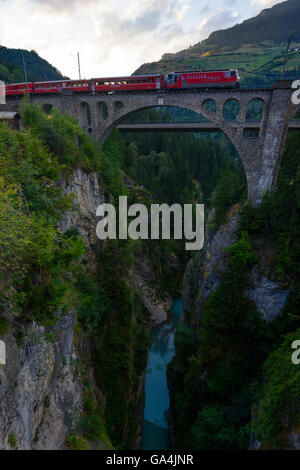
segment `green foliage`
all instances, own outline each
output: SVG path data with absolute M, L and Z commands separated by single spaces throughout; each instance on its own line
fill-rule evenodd
M 19 185 L 19 197 L 22 197 L 24 205 L 31 211 L 39 212 L 43 211 L 45 215 L 59 218 L 64 210 L 70 207 L 71 199 L 62 196 L 62 191 L 55 183 L 60 177 L 63 167 L 59 165 L 58 160 L 46 151 L 42 141 L 34 137 L 29 133 L 14 132 L 5 125 L 0 125 L 0 169 L 1 175 L 5 180 L 5 184 L 12 184 Z
M 259 207 L 255 208 L 250 205 L 244 211 L 241 223 L 241 227 L 249 231 L 250 234 L 262 233 L 274 248 L 276 253 L 276 269 L 282 276 L 289 275 L 296 279 L 300 279 L 300 245 L 299 241 L 300 219 L 300 170 L 299 166 L 300 152 L 300 132 L 288 133 L 285 151 L 278 177 L 277 191 L 272 194 L 267 194 Z
M 100 168 L 101 179 L 105 187 L 110 192 L 117 201 L 118 195 L 128 195 L 128 191 L 124 184 L 123 174 L 121 170 L 123 160 L 125 151 L 124 144 L 118 131 L 114 130 L 105 143 L 103 148 L 104 152 L 102 156 Z
M 243 291 L 248 285 L 246 273 L 250 266 L 257 261 L 251 240 L 247 232 L 242 232 L 237 242 L 228 249 L 230 256 L 228 270 L 224 273 L 222 282 L 205 303 L 201 317 L 201 325 L 196 337 L 189 329 L 179 329 L 176 335 L 176 359 L 171 363 L 170 373 L 176 385 L 175 405 L 176 415 L 176 435 L 183 448 L 188 448 L 191 441 L 194 449 L 236 449 L 247 448 L 249 441 L 249 423 L 251 415 L 251 406 L 256 397 L 253 387 L 253 383 L 259 375 L 258 364 L 262 364 L 273 344 L 274 336 L 248 299 L 243 295 Z M 198 409 L 198 418 L 194 411 Z
M 8 443 L 12 449 L 18 449 L 16 438 L 14 434 L 10 433 L 8 436 Z
M 26 65 L 26 69 L 29 82 L 30 81 L 40 81 L 59 80 L 64 78 L 58 70 L 43 59 L 34 50 L 30 51 L 18 49 L 7 48 L 1 45 L 0 50 L 0 63 L 9 71 L 9 75 L 3 80 L 14 83 L 24 81 L 23 66 L 23 55 Z M 0 80 L 1 76 L 1 68 L 0 71 Z
M 195 135 L 191 133 L 170 133 L 148 132 L 146 133 L 126 133 L 123 137 L 127 145 L 127 149 L 123 163 L 124 170 L 138 183 L 143 185 L 152 195 L 155 199 L 171 204 L 175 202 L 181 203 L 208 202 L 224 168 L 229 165 L 239 186 L 246 185 L 243 176 L 243 169 L 231 144 L 223 137 L 218 134 L 212 136 L 204 135 Z M 134 120 L 150 121 L 179 120 L 184 119 L 184 110 L 176 108 L 167 108 L 163 110 L 148 110 L 133 116 Z M 188 119 L 193 120 L 193 113 L 188 113 Z M 199 116 L 195 114 L 195 119 L 199 120 Z
M 262 441 L 264 446 L 274 449 L 284 449 L 290 446 L 288 439 L 288 435 L 292 429 L 300 425 L 300 371 L 299 366 L 293 364 L 291 358 L 293 350 L 291 348 L 292 343 L 300 338 L 300 328 L 293 333 L 286 334 L 280 347 L 270 354 L 264 365 L 264 385 L 260 400 L 257 404 L 256 411 L 256 415 L 253 425 L 253 429 L 255 436 L 258 440 Z
M 67 447 L 71 450 L 90 450 L 90 446 L 87 440 L 81 436 L 75 435 L 71 435 L 67 437 L 66 441 Z
M 106 449 L 112 449 L 112 445 L 107 435 L 105 422 L 100 409 L 95 399 L 89 392 L 88 388 L 85 389 L 84 408 L 83 415 L 76 428 L 76 434 L 68 437 L 67 442 L 68 447 L 72 450 L 89 450 L 90 446 L 87 440 L 98 442 L 103 445 L 104 444 Z
M 242 202 L 246 197 L 246 183 L 244 175 L 238 170 L 238 165 L 231 164 L 226 166 L 222 172 L 219 180 L 212 194 L 211 201 L 212 207 L 215 207 L 215 219 L 214 223 L 216 228 L 226 221 L 226 213 L 233 203 Z
M 300 214 L 298 201 L 299 197 L 299 133 L 289 134 L 279 175 L 277 191 L 266 195 L 258 208 L 249 204 L 242 210 L 238 241 L 229 248 L 228 270 L 223 274 L 222 281 L 206 302 L 201 312 L 201 324 L 199 330 L 182 337 L 182 332 L 178 329 L 176 343 L 176 356 L 169 369 L 174 389 L 175 428 L 177 441 L 184 448 L 188 448 L 190 441 L 195 449 L 248 449 L 250 435 L 251 409 L 256 412 L 252 431 L 265 448 L 282 449 L 291 447 L 288 436 L 292 429 L 299 430 L 299 375 L 297 367 L 291 361 L 293 340 L 298 340 L 300 332 L 299 299 L 299 220 Z M 258 247 L 267 247 L 268 266 L 274 273 L 288 279 L 291 290 L 289 297 L 280 315 L 270 323 L 265 323 L 255 309 L 253 304 L 244 294 L 250 287 L 248 277 L 249 270 L 257 261 Z M 185 346 L 185 337 L 193 340 Z
M 242 231 L 242 232 L 237 242 L 231 246 L 228 250 L 231 256 L 230 257 L 229 266 L 232 272 L 236 272 L 239 275 L 249 266 L 258 262 L 258 258 L 253 248 L 253 244 L 252 243 L 249 235 L 246 231 Z
M 106 402 L 105 417 L 108 432 L 114 446 L 129 448 L 133 445 L 132 440 L 136 431 L 136 403 L 133 403 L 140 375 L 146 366 L 148 343 L 148 335 L 142 322 L 139 299 L 134 293 L 126 279 L 133 262 L 132 245 L 128 240 L 108 240 L 98 252 L 99 284 L 103 289 L 109 305 L 106 316 L 104 337 L 101 342 L 96 348 L 95 365 L 97 378 L 105 395 Z M 129 434 L 127 440 L 125 429 L 129 427 Z
M 25 99 L 20 108 L 25 128 L 24 132 L 14 132 L 4 125 L 0 125 L 0 286 L 1 302 L 13 308 L 14 313 L 27 320 L 34 320 L 49 327 L 45 336 L 48 342 L 56 341 L 51 327 L 65 310 L 75 306 L 78 313 L 79 324 L 92 338 L 94 346 L 92 353 L 98 381 L 105 396 L 105 411 L 92 397 L 86 396 L 84 415 L 75 434 L 68 437 L 67 444 L 72 449 L 88 448 L 87 440 L 101 441 L 107 449 L 112 447 L 106 431 L 103 414 L 108 422 L 107 429 L 116 444 L 130 448 L 136 435 L 136 399 L 141 399 L 138 387 L 140 376 L 146 365 L 148 344 L 148 335 L 144 326 L 140 300 L 128 281 L 134 260 L 134 244 L 128 240 L 99 242 L 93 248 L 92 265 L 88 266 L 84 243 L 75 228 L 63 233 L 56 227 L 63 213 L 72 206 L 72 198 L 64 196 L 56 183 L 64 173 L 69 176 L 79 164 L 88 171 L 95 170 L 106 192 L 117 199 L 120 193 L 125 194 L 123 174 L 120 168 L 124 152 L 122 141 L 117 131 L 108 141 L 104 151 L 84 133 L 76 122 L 53 109 L 48 117 L 39 106 L 31 106 Z M 9 325 L 5 317 L 0 316 L 0 334 L 5 334 Z
M 2 336 L 6 334 L 8 332 L 9 328 L 9 320 L 1 315 L 0 318 L 0 335 Z
M 78 311 L 78 318 L 82 325 L 84 325 L 87 330 L 91 332 L 99 330 L 103 324 L 104 321 L 109 314 L 111 307 L 111 302 L 104 289 L 95 275 L 89 274 L 83 270 L 81 270 L 82 272 L 77 281 L 76 286 L 78 293 L 78 302 L 79 306 Z
M 231 424 L 226 413 L 226 407 L 221 408 L 213 405 L 208 405 L 201 411 L 198 414 L 197 420 L 192 429 L 191 448 L 199 450 L 239 450 L 246 449 L 249 443 L 249 426 L 245 425 L 244 427 L 237 428 Z
M 50 153 L 54 155 L 60 164 L 62 164 L 64 169 L 70 172 L 77 166 L 81 166 L 88 170 L 95 170 L 99 169 L 101 154 L 100 150 L 81 128 L 77 122 L 67 114 L 61 114 L 56 108 L 52 108 L 51 113 L 47 116 L 38 104 L 31 106 L 25 98 L 20 107 L 20 112 L 25 126 L 30 129 L 33 135 L 41 139 Z

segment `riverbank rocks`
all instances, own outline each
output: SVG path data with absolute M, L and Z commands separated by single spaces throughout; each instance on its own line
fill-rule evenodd
M 149 321 L 155 324 L 159 324 L 166 321 L 173 302 L 171 295 L 167 293 L 162 297 L 155 286 L 155 276 L 153 271 L 150 266 L 149 261 L 142 251 L 137 251 L 135 255 L 135 263 L 133 271 L 133 277 L 134 283 L 139 293 L 144 306 L 149 313 Z

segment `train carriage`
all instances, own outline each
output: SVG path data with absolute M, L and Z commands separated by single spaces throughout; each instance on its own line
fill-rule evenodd
M 100 92 L 129 91 L 143 91 L 156 90 L 164 88 L 164 78 L 162 74 L 155 74 L 153 75 L 134 76 L 124 77 L 98 78 L 91 79 L 91 91 L 94 93 Z
M 67 93 L 78 93 L 89 92 L 89 80 L 64 80 L 60 81 L 40 82 L 34 82 L 34 93 L 39 95 L 42 94 L 58 94 L 66 92 Z
M 6 85 L 6 96 L 18 96 L 26 94 L 32 94 L 34 89 L 34 85 L 32 81 L 27 83 L 19 83 Z

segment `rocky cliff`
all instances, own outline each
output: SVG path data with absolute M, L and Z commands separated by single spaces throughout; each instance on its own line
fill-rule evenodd
M 84 404 L 84 388 L 83 381 L 87 376 L 92 386 L 92 394 L 105 405 L 105 398 L 95 378 L 92 356 L 94 347 L 89 336 L 83 333 L 78 326 L 76 309 L 65 313 L 57 312 L 58 320 L 55 325 L 42 326 L 34 322 L 24 322 L 10 311 L 5 313 L 11 325 L 8 333 L 2 337 L 6 344 L 7 362 L 0 370 L 0 449 L 57 449 L 66 448 L 66 438 L 73 432 L 82 416 Z M 94 246 L 96 242 L 96 208 L 105 201 L 105 196 L 100 184 L 97 172 L 88 172 L 78 167 L 68 178 L 62 178 L 59 184 L 67 195 L 74 195 L 73 208 L 62 216 L 59 227 L 62 232 L 76 229 L 84 240 L 87 260 L 91 266 L 95 263 Z M 169 309 L 170 300 L 164 303 L 153 288 L 149 286 L 154 277 L 146 257 L 140 252 L 137 258 L 131 282 L 138 291 L 145 308 L 145 322 L 149 325 L 167 320 L 167 312 L 163 308 Z M 144 375 L 142 373 L 135 390 L 131 390 L 132 397 L 127 399 L 139 405 L 135 411 L 137 424 L 142 421 L 142 403 Z M 140 426 L 139 423 L 134 440 L 138 447 Z M 110 444 L 98 443 L 98 447 L 105 448 Z
M 261 390 L 257 383 L 262 380 L 261 370 L 266 374 L 275 360 L 283 360 L 280 354 L 284 353 L 287 369 L 291 367 L 289 350 L 282 346 L 276 351 L 281 339 L 275 336 L 282 326 L 282 313 L 290 293 L 292 284 L 288 276 L 282 277 L 275 268 L 274 253 L 271 242 L 266 242 L 265 237 L 256 235 L 251 238 L 252 248 L 239 245 L 241 238 L 240 224 L 241 216 L 238 210 L 234 210 L 226 224 L 222 225 L 215 234 L 208 229 L 204 249 L 189 262 L 185 272 L 183 284 L 184 328 L 177 340 L 177 356 L 168 371 L 168 379 L 171 392 L 171 416 L 170 433 L 173 447 L 178 447 L 178 441 L 180 422 L 185 424 L 193 448 L 217 448 L 228 445 L 238 449 L 238 445 L 247 446 L 253 450 L 264 448 L 299 448 L 299 434 L 297 425 L 287 425 L 289 412 L 287 403 L 281 410 L 281 420 L 276 429 L 282 425 L 284 430 L 279 437 L 274 433 L 272 445 L 269 436 L 267 441 L 259 442 L 252 436 L 245 438 L 255 419 L 259 424 L 254 424 L 254 429 L 263 436 L 264 419 L 273 420 L 273 414 L 261 418 L 262 406 L 266 408 L 266 393 L 272 394 L 273 383 L 265 385 Z M 241 354 L 243 341 L 250 357 L 244 360 L 245 373 L 235 370 L 238 374 L 242 373 L 240 380 L 251 390 L 255 381 L 257 389 L 256 398 L 250 398 L 252 392 L 248 392 L 248 404 L 243 406 L 235 401 L 241 392 L 241 398 L 246 390 L 239 391 L 231 372 L 239 361 L 235 354 Z M 234 278 L 232 271 L 232 255 L 236 259 L 250 253 L 252 249 L 254 261 L 248 265 L 242 278 L 237 271 Z M 228 327 L 235 328 L 230 317 L 235 314 L 234 303 L 241 306 L 240 314 L 234 317 L 238 322 L 248 310 L 248 312 L 231 339 Z M 246 433 L 236 435 L 235 420 L 241 419 L 241 423 L 249 415 Z M 198 409 L 198 421 L 188 402 L 182 404 L 182 395 L 180 391 L 182 386 L 192 402 Z M 251 352 L 251 343 L 256 343 L 262 351 L 261 358 L 254 364 L 255 353 Z M 226 285 L 237 296 L 234 300 L 227 297 L 222 285 Z M 261 368 L 268 349 L 273 354 L 267 367 Z M 230 287 L 233 279 L 239 279 L 243 279 L 241 286 Z M 248 331 L 242 340 L 234 339 L 236 334 L 243 335 L 244 327 Z M 244 409 L 244 417 L 239 419 L 240 410 Z M 238 247 L 237 251 L 231 252 L 231 246 Z M 255 404 L 249 414 L 251 401 Z M 180 399 L 184 410 L 179 409 Z M 226 331 L 222 340 L 222 328 Z M 217 336 L 213 343 L 214 331 Z M 224 439 L 232 442 L 227 445 Z M 213 295 L 218 288 L 218 295 Z M 220 346 L 222 353 L 218 352 Z
M 231 245 L 237 241 L 237 234 L 239 219 L 239 214 L 234 214 L 227 223 L 221 226 L 215 234 L 207 233 L 205 245 L 203 251 L 199 252 L 189 263 L 185 272 L 183 283 L 183 301 L 185 321 L 194 327 L 199 327 L 201 320 L 201 312 L 205 303 L 213 292 L 218 286 L 222 280 L 223 274 L 226 269 L 229 256 L 228 249 Z M 253 301 L 258 311 L 265 321 L 270 321 L 277 317 L 283 308 L 289 292 L 288 282 L 280 280 L 279 276 L 274 272 L 272 264 L 273 254 L 271 250 L 266 247 L 262 240 L 257 240 L 256 250 L 258 257 L 258 263 L 254 265 L 249 273 L 249 285 L 251 286 L 244 294 Z
M 53 326 L 40 326 L 34 322 L 23 322 L 11 312 L 7 312 L 11 325 L 9 332 L 3 338 L 6 343 L 7 358 L 6 365 L 0 370 L 0 449 L 16 448 L 21 449 L 57 449 L 64 448 L 67 435 L 73 431 L 82 413 L 83 407 L 83 386 L 78 367 L 80 353 L 76 351 L 74 339 L 74 329 L 76 321 L 76 309 L 64 314 L 58 311 L 59 321 Z M 74 208 L 63 216 L 59 227 L 63 232 L 76 227 L 82 236 L 88 252 L 95 241 L 95 216 L 96 208 L 104 199 L 98 180 L 97 172 L 88 173 L 78 168 L 68 180 L 59 181 L 66 194 L 74 194 Z

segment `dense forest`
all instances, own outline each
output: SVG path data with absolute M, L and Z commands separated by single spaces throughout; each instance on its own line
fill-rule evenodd
M 27 73 L 27 79 L 30 81 L 40 81 L 59 80 L 65 78 L 58 70 L 41 57 L 34 51 L 29 51 L 21 49 L 13 49 L 0 46 L 0 80 L 1 80 L 7 83 L 16 83 L 25 81 L 24 65 L 25 63 L 25 69 Z
M 68 437 L 67 444 L 72 449 L 89 448 L 87 440 L 100 441 L 108 448 L 115 446 L 133 447 L 132 439 L 137 425 L 135 415 L 136 411 L 128 399 L 128 382 L 134 388 L 145 366 L 148 341 L 148 334 L 142 321 L 142 306 L 128 280 L 128 274 L 133 262 L 133 248 L 130 242 L 125 241 L 106 244 L 105 248 L 100 244 L 94 247 L 92 255 L 86 252 L 86 247 L 78 231 L 72 230 L 62 233 L 57 226 L 62 214 L 73 206 L 72 197 L 64 196 L 56 183 L 63 174 L 66 178 L 78 165 L 88 172 L 97 170 L 104 192 L 116 196 L 127 193 L 120 168 L 121 152 L 116 145 L 113 159 L 85 134 L 76 122 L 55 110 L 48 118 L 37 105 L 32 107 L 25 102 L 20 110 L 25 128 L 25 132 L 14 132 L 2 123 L 0 129 L 0 219 L 1 223 L 0 240 L 0 291 L 1 299 L 0 334 L 5 335 L 11 326 L 7 308 L 11 310 L 20 323 L 34 321 L 46 327 L 45 339 L 50 342 L 54 340 L 51 327 L 59 321 L 59 312 L 65 312 L 75 307 L 78 312 L 78 331 L 91 337 L 94 345 L 93 356 L 97 378 L 103 389 L 106 401 L 105 412 L 103 405 L 91 391 L 88 374 L 88 364 L 84 361 L 76 364 L 76 370 L 85 385 L 83 417 L 77 422 L 75 432 Z M 118 344 L 118 355 L 114 349 L 114 344 Z M 118 272 L 114 269 L 117 261 Z M 18 342 L 22 346 L 22 336 Z M 128 429 L 128 420 L 132 429 Z M 127 430 L 124 438 L 124 426 Z
M 31 106 L 25 100 L 20 109 L 25 130 L 21 132 L 10 130 L 5 123 L 0 126 L 0 218 L 1 222 L 0 243 L 0 289 L 1 299 L 0 334 L 5 336 L 11 325 L 7 309 L 12 310 L 19 322 L 35 322 L 46 327 L 46 341 L 54 341 L 51 327 L 59 321 L 58 313 L 77 308 L 78 331 L 92 338 L 94 346 L 92 358 L 97 381 L 105 396 L 105 406 L 91 390 L 85 361 L 78 363 L 78 370 L 85 385 L 84 413 L 66 442 L 70 449 L 88 448 L 91 440 L 104 442 L 107 447 L 132 448 L 137 426 L 136 406 L 128 398 L 128 393 L 133 393 L 145 368 L 149 338 L 149 326 L 145 323 L 142 305 L 138 294 L 130 281 L 130 271 L 141 248 L 137 242 L 122 240 L 95 244 L 92 255 L 86 252 L 85 245 L 77 230 L 62 232 L 58 229 L 58 223 L 64 213 L 72 207 L 72 197 L 63 195 L 62 190 L 56 183 L 61 177 L 68 178 L 77 166 L 88 172 L 96 171 L 105 194 L 113 196 L 115 202 L 122 193 L 148 204 L 152 201 L 165 202 L 213 202 L 217 208 L 218 225 L 223 221 L 227 210 L 234 201 L 244 197 L 245 179 L 240 163 L 231 145 L 220 135 L 200 137 L 191 133 L 173 135 L 169 134 L 121 135 L 116 130 L 102 147 L 89 138 L 73 119 L 53 109 L 48 117 L 38 105 Z M 161 243 L 157 241 L 144 241 L 142 251 L 153 259 L 153 270 L 157 272 L 158 287 L 173 294 L 180 291 L 183 273 L 189 256 L 180 241 L 165 240 Z M 176 271 L 167 265 L 169 255 L 175 256 L 179 260 Z M 136 187 L 134 197 L 124 183 L 129 177 Z M 17 340 L 22 345 L 22 336 Z M 118 353 L 113 347 L 118 344 Z
M 181 449 L 248 449 L 251 435 L 266 449 L 290 449 L 288 433 L 299 425 L 300 381 L 300 371 L 292 364 L 290 344 L 300 336 L 299 300 L 299 235 L 300 224 L 299 197 L 299 155 L 300 133 L 289 134 L 279 175 L 277 191 L 266 195 L 260 206 L 253 208 L 250 203 L 243 207 L 240 218 L 238 241 L 229 248 L 229 264 L 222 281 L 204 305 L 199 329 L 192 328 L 192 311 L 190 325 L 181 323 L 176 332 L 176 356 L 168 370 L 175 389 L 175 419 L 176 441 Z M 270 265 L 271 272 L 290 285 L 290 294 L 280 315 L 270 322 L 264 322 L 246 293 L 249 286 L 249 273 L 251 268 L 258 264 L 266 247 L 271 254 L 264 263 Z
M 53 108 L 49 114 L 24 99 L 19 108 L 23 129 L 15 130 L 0 121 L 0 339 L 5 342 L 8 363 L 0 365 L 0 449 L 45 449 L 50 441 L 43 442 L 43 434 L 58 434 L 52 448 L 75 450 L 130 450 L 140 448 L 145 378 L 153 328 L 156 324 L 150 308 L 163 305 L 166 314 L 174 299 L 183 296 L 184 312 L 176 327 L 174 357 L 166 369 L 170 395 L 169 434 L 172 450 L 287 450 L 300 448 L 300 368 L 291 362 L 292 342 L 300 339 L 300 131 L 289 132 L 276 186 L 255 207 L 247 201 L 247 183 L 243 166 L 233 145 L 223 133 L 169 132 L 121 132 L 115 129 L 103 145 L 84 132 L 75 120 Z M 238 69 L 242 88 L 272 87 L 275 80 L 300 78 L 300 0 L 286 0 L 233 27 L 213 32 L 208 38 L 176 53 L 164 54 L 159 61 L 142 65 L 133 74 L 166 73 L 178 70 Z M 128 203 L 205 204 L 205 246 L 199 253 L 186 252 L 184 240 L 100 240 L 95 237 L 95 206 L 90 203 L 90 213 L 80 206 L 76 191 L 82 182 L 72 179 L 80 171 L 93 200 L 114 203 L 118 216 L 118 197 L 128 195 Z M 66 78 L 36 52 L 0 46 L 0 79 L 6 83 L 59 80 Z M 204 116 L 182 109 L 160 106 L 129 115 L 126 122 L 203 122 Z M 271 284 L 276 302 L 282 294 L 284 300 L 276 315 L 271 311 L 266 319 L 253 295 L 254 290 L 267 304 Z M 258 100 L 247 109 L 246 121 L 261 121 L 264 105 Z M 239 111 L 235 105 L 226 103 L 222 116 L 229 121 L 237 119 Z M 223 239 L 235 240 L 222 252 Z M 145 286 L 151 291 L 151 303 L 142 291 Z M 65 190 L 72 180 L 74 193 Z M 142 287 L 137 283 L 143 275 L 146 280 Z M 211 250 L 215 239 L 220 249 Z

